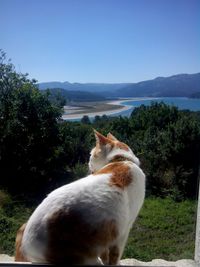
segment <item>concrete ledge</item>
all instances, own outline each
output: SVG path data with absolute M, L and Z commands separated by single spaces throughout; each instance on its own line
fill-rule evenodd
M 4 254 L 0 254 L 0 262 L 13 262 L 14 261 L 14 257 Z
M 171 261 L 167 261 L 160 259 L 155 259 L 150 262 L 144 262 L 134 259 L 123 259 L 125 260 L 121 260 L 120 263 L 121 265 L 138 266 L 158 266 L 163 267 L 167 266 L 180 267 L 200 267 L 194 260 L 190 260 L 184 259 L 173 262 Z
M 196 263 L 195 262 L 194 260 L 190 260 L 186 259 L 179 260 L 175 262 L 162 260 L 163 259 L 155 259 L 150 262 L 144 262 L 134 259 L 124 259 L 120 261 L 120 265 L 129 266 L 149 266 L 154 267 L 152 266 L 163 267 L 168 267 L 166 266 L 173 267 L 200 267 L 200 265 Z M 14 261 L 14 257 L 4 254 L 0 254 L 0 266 L 2 262 L 3 263 L 13 263 L 13 267 L 15 263 Z

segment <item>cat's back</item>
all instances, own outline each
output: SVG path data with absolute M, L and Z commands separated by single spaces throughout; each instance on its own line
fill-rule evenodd
M 88 208 L 88 212 L 91 207 L 100 203 L 102 199 L 102 192 L 106 192 L 108 178 L 109 174 L 104 174 L 102 175 L 90 175 L 86 177 L 69 184 L 63 186 L 51 192 L 42 202 L 36 209 L 31 216 L 29 220 L 25 230 L 25 235 L 36 223 L 39 228 L 38 224 L 44 225 L 54 213 L 60 210 L 66 211 L 74 209 L 79 209 L 80 211 L 83 207 Z
M 86 239 L 90 244 L 94 244 L 98 243 L 103 246 L 108 242 L 116 237 L 118 231 L 116 209 L 113 209 L 113 203 L 115 203 L 115 207 L 122 197 L 112 189 L 114 188 L 108 186 L 110 175 L 111 174 L 105 173 L 103 174 L 91 175 L 75 182 L 61 187 L 55 190 L 47 196 L 47 198 L 39 205 L 30 218 L 25 228 L 22 244 L 22 249 L 27 258 L 32 261 L 49 262 L 54 261 L 51 257 L 52 251 L 56 251 L 56 257 L 59 257 L 59 255 L 72 255 L 72 250 L 79 251 L 78 247 L 74 248 L 72 247 L 80 243 L 83 249 L 87 244 Z M 85 250 L 89 249 L 89 245 Z M 101 239 L 103 235 L 104 240 Z M 60 254 L 59 251 L 63 252 Z M 83 241 L 79 240 L 81 238 Z
M 113 216 L 120 208 L 120 212 L 124 212 L 122 210 L 129 200 L 127 193 L 134 191 L 137 194 L 144 190 L 144 179 L 145 177 L 142 171 L 136 164 L 129 162 L 115 162 L 117 163 L 112 163 L 103 168 L 99 171 L 93 174 L 67 185 L 65 185 L 55 190 L 49 194 L 37 208 L 29 219 L 28 224 L 25 230 L 25 234 L 31 227 L 31 225 L 40 224 L 41 226 L 46 224 L 51 216 L 59 210 L 67 211 L 78 210 L 84 214 L 91 216 L 97 213 L 104 212 L 106 216 Z M 101 220 L 98 215 L 95 220 Z M 106 211 L 109 211 L 107 215 Z
M 96 254 L 98 249 L 112 243 L 118 237 L 120 233 L 124 232 L 132 219 L 128 214 L 133 211 L 129 209 L 132 199 L 128 198 L 133 192 L 129 193 L 131 187 L 135 188 L 135 192 L 138 193 L 140 183 L 138 182 L 141 177 L 140 169 L 134 163 L 126 162 L 118 162 L 109 164 L 94 174 L 70 184 L 61 187 L 53 191 L 37 208 L 28 221 L 24 234 L 22 246 L 25 255 L 30 261 L 53 262 L 65 261 L 65 257 L 71 262 L 78 261 L 80 250 L 85 255 L 92 252 Z

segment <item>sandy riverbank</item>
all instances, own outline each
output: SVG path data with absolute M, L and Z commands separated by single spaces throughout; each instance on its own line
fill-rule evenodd
M 124 98 L 124 99 L 115 100 L 111 101 L 91 102 L 84 102 L 76 103 L 75 105 L 65 106 L 64 111 L 65 109 L 65 114 L 63 115 L 63 119 L 67 120 L 76 119 L 80 119 L 85 115 L 87 115 L 91 117 L 94 117 L 98 115 L 101 116 L 105 114 L 106 115 L 111 115 L 134 108 L 133 107 L 132 105 L 125 104 L 127 105 L 121 104 L 123 102 L 136 101 L 141 100 L 141 98 L 127 98 L 129 99 Z M 144 100 L 151 100 L 151 98 L 142 98 L 143 101 Z M 152 98 L 152 100 L 154 99 L 156 98 Z

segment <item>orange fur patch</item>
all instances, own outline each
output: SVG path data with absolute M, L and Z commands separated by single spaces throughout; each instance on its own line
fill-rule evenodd
M 15 261 L 22 262 L 26 262 L 28 261 L 23 255 L 21 251 L 21 247 L 22 241 L 23 236 L 26 225 L 26 223 L 22 225 L 17 232 L 15 246 Z
M 118 230 L 115 221 L 111 220 L 106 220 L 99 223 L 94 224 L 90 224 L 86 219 L 87 213 L 87 207 L 85 211 L 78 210 L 79 208 L 66 211 L 61 210 L 54 213 L 52 217 L 49 219 L 48 226 L 48 246 L 46 256 L 47 261 L 51 263 L 84 264 L 84 260 L 87 258 L 97 258 L 99 253 L 98 248 L 101 247 L 106 247 L 116 239 L 118 235 Z
M 123 162 L 115 162 L 106 166 L 95 173 L 92 175 L 103 174 L 107 174 L 112 173 L 109 184 L 112 186 L 114 185 L 122 189 L 123 189 L 129 185 L 132 181 L 132 177 L 130 171 L 130 167 L 126 164 Z
M 118 142 L 115 143 L 116 147 L 117 147 L 123 150 L 128 151 L 129 151 L 129 147 L 124 143 L 118 141 Z

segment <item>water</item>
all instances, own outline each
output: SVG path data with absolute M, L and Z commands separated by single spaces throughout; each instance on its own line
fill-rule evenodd
M 131 114 L 134 108 L 138 107 L 142 105 L 146 105 L 147 106 L 151 105 L 152 102 L 163 102 L 169 105 L 172 105 L 177 107 L 181 110 L 185 110 L 186 109 L 192 111 L 200 111 L 200 99 L 195 99 L 183 97 L 165 97 L 161 98 L 139 98 L 136 100 L 130 101 L 126 101 L 122 100 L 121 104 L 130 106 L 130 109 L 124 111 L 118 112 L 109 116 L 113 117 L 120 116 L 124 116 L 129 117 Z M 69 119 L 72 121 L 80 121 L 80 118 L 76 119 Z M 90 116 L 89 116 L 92 121 L 95 118 Z M 102 111 L 102 115 L 104 114 Z
M 131 113 L 133 109 L 142 105 L 148 106 L 151 105 L 152 102 L 159 102 L 157 103 L 163 102 L 169 105 L 178 107 L 180 110 L 184 110 L 186 109 L 192 111 L 200 111 L 200 99 L 195 99 L 183 97 L 164 97 L 162 98 L 142 98 L 137 100 L 131 101 L 126 101 L 120 102 L 123 104 L 133 106 L 130 109 L 113 115 L 114 116 L 120 115 L 125 116 L 130 116 Z

